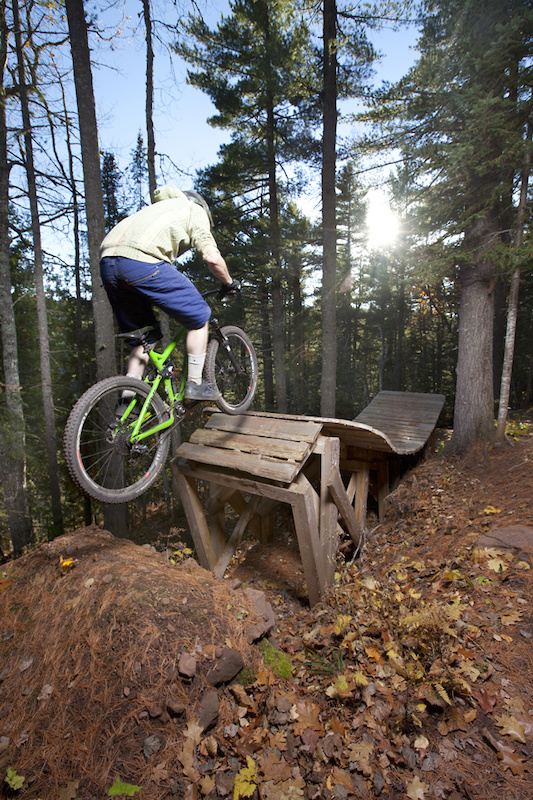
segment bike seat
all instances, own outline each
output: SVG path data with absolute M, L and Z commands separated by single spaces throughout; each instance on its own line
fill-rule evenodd
M 155 326 L 147 326 L 133 331 L 117 334 L 115 338 L 123 338 L 127 340 L 137 341 L 144 344 L 149 333 L 155 330 Z

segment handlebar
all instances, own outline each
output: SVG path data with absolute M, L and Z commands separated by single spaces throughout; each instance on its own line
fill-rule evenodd
M 233 297 L 240 293 L 241 289 L 241 283 L 235 279 L 231 284 L 223 285 L 217 289 L 210 290 L 201 294 L 204 299 L 210 296 L 216 295 L 217 299 L 221 300 L 227 297 Z

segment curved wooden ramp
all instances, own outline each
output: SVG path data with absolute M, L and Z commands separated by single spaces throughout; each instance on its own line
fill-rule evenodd
M 399 460 L 420 453 L 432 435 L 445 399 L 443 395 L 391 392 L 381 392 L 354 421 L 345 420 L 254 412 L 237 416 L 214 412 L 205 427 L 194 432 L 189 441 L 178 448 L 173 469 L 200 562 L 221 578 L 248 526 L 265 540 L 271 528 L 273 510 L 281 501 L 291 506 L 311 604 L 317 603 L 333 579 L 341 518 L 356 547 L 362 544 L 369 486 L 376 497 L 381 516 L 392 473 L 399 472 Z M 225 508 L 229 504 L 240 516 L 235 529 L 227 536 Z M 203 505 L 198 490 L 197 480 L 208 482 L 210 490 L 209 501 Z

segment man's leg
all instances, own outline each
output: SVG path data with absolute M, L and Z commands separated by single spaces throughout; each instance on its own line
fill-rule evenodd
M 188 356 L 188 380 L 200 385 L 202 381 L 202 375 L 205 361 L 208 339 L 208 323 L 205 323 L 204 327 L 188 331 L 186 345 Z
M 149 356 L 144 350 L 143 346 L 139 345 L 132 350 L 130 354 L 127 366 L 127 377 L 137 377 L 142 379 L 145 367 L 149 360 Z
M 208 321 L 201 328 L 189 330 L 186 343 L 188 358 L 188 373 L 185 391 L 185 398 L 192 400 L 216 400 L 220 397 L 220 393 L 216 387 L 209 384 L 202 380 L 202 375 L 205 362 L 208 340 Z

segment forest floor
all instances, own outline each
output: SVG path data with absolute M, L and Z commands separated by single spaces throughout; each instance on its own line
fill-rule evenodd
M 0 589 L 0 772 L 5 779 L 0 796 L 52 800 L 94 800 L 109 796 L 135 796 L 142 799 L 272 800 L 376 798 L 383 800 L 531 800 L 533 790 L 533 424 L 515 423 L 513 437 L 500 447 L 476 450 L 465 460 L 445 460 L 435 454 L 408 473 L 389 497 L 387 516 L 380 522 L 370 513 L 364 552 L 355 558 L 347 541 L 340 550 L 336 584 L 322 604 L 309 609 L 296 541 L 288 516 L 279 513 L 275 541 L 267 546 L 246 539 L 223 581 L 218 581 L 188 558 L 187 531 L 154 509 L 130 541 L 118 540 L 94 527 L 68 534 L 3 567 Z M 241 656 L 239 678 L 218 679 L 212 674 L 233 655 Z M 249 633 L 267 619 L 271 607 L 276 618 L 267 645 Z

